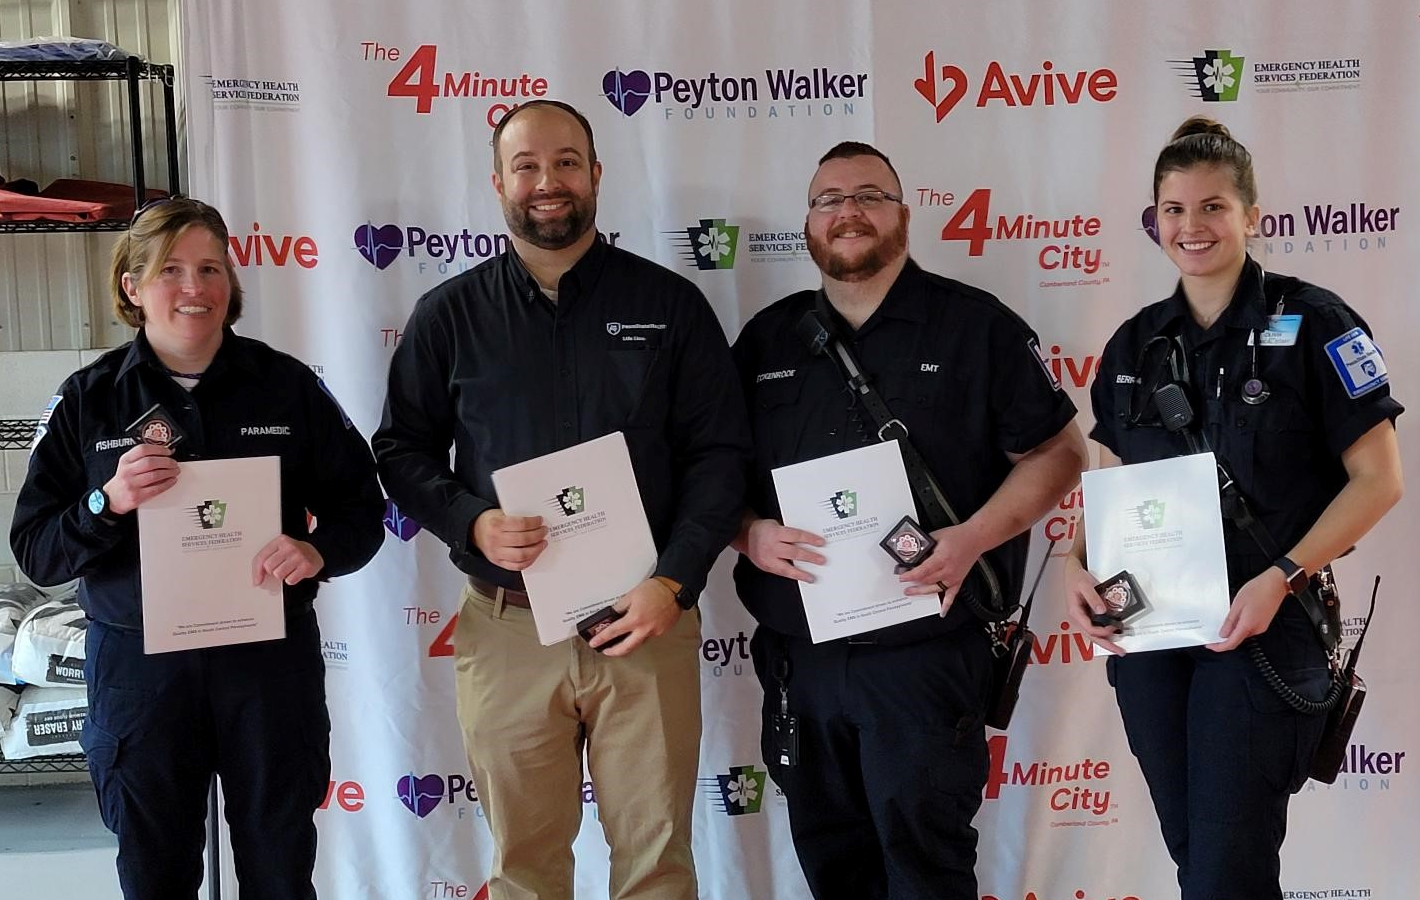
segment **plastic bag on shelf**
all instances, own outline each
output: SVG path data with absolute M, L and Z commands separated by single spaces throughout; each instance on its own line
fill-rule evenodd
M 13 673 L 19 682 L 48 687 L 83 685 L 87 618 L 78 605 L 76 593 L 70 593 L 46 600 L 28 611 L 16 634 L 12 663 Z
M 125 58 L 131 54 L 108 42 L 94 39 L 57 36 L 46 36 L 11 42 L 0 41 L 0 62 L 104 61 Z
M 22 691 L 14 717 L 0 739 L 0 753 L 7 761 L 46 756 L 81 753 L 80 739 L 87 714 L 87 691 L 83 688 L 49 688 L 30 685 Z
M 12 668 L 12 655 L 17 632 L 25 614 L 47 598 L 46 594 L 33 586 L 21 583 L 0 584 L 0 684 L 17 684 Z
M 0 734 L 3 734 L 11 722 L 18 703 L 21 689 L 17 686 L 5 685 L 0 685 Z

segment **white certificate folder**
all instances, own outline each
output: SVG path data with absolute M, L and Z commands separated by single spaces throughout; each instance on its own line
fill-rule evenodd
M 548 646 L 576 635 L 576 622 L 618 599 L 652 574 L 658 557 L 623 433 L 615 433 L 495 471 L 492 478 L 503 513 L 516 516 L 541 516 L 548 529 L 548 545 L 531 566 L 522 572 L 541 644 Z
M 284 638 L 285 632 L 284 604 L 280 584 L 269 578 L 262 586 L 252 586 L 252 567 L 256 554 L 281 532 L 279 460 L 278 456 L 181 462 L 179 478 L 170 489 L 144 503 L 138 510 L 138 519 L 145 653 L 155 653 Z
M 1090 572 L 1102 581 L 1128 570 L 1142 591 L 1149 607 L 1125 621 L 1123 634 L 1114 641 L 1127 651 L 1157 650 L 1200 645 L 1220 641 L 1219 630 L 1228 612 L 1230 600 L 1215 456 L 1211 452 L 1083 472 L 1087 553 Z
M 777 469 L 772 472 L 783 524 L 824 536 L 827 546 L 814 549 L 827 559 L 824 565 L 799 564 L 816 578 L 814 583 L 798 583 L 812 640 L 818 642 L 854 635 L 939 613 L 941 604 L 936 594 L 908 596 L 894 569 L 897 563 L 879 544 L 904 516 L 916 513 L 898 442 L 888 441 Z

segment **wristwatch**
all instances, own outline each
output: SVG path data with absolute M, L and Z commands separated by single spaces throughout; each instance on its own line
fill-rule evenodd
M 688 610 L 694 606 L 694 599 L 688 595 L 683 585 L 667 576 L 659 576 L 652 576 L 671 591 L 676 602 L 683 610 Z
M 99 486 L 90 491 L 86 497 L 85 504 L 90 513 L 100 520 L 110 524 L 116 524 L 119 519 L 110 512 L 110 501 L 105 491 Z
M 1273 566 L 1281 571 L 1287 583 L 1289 594 L 1298 595 L 1307 588 L 1309 581 L 1309 575 L 1303 568 L 1285 555 L 1274 562 Z

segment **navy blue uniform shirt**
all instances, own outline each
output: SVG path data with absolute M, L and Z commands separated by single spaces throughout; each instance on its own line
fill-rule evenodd
M 33 448 L 26 480 L 18 495 L 10 539 L 22 571 L 39 585 L 53 585 L 80 577 L 79 602 L 90 617 L 119 627 L 141 629 L 141 592 L 136 512 L 111 523 L 90 513 L 85 497 L 113 477 L 120 457 L 135 444 L 124 430 L 155 404 L 161 404 L 185 435 L 173 450 L 177 461 L 267 456 L 281 457 L 281 532 L 313 544 L 326 566 L 316 577 L 283 588 L 287 611 L 305 608 L 317 593 L 318 580 L 354 572 L 371 559 L 382 543 L 384 505 L 369 447 L 310 369 L 297 359 L 226 329 L 218 352 L 191 393 L 167 375 L 141 330 L 132 343 L 114 350 L 69 377 L 61 387 Z M 307 532 L 307 511 L 316 518 L 316 530 Z
M 878 308 L 855 333 L 839 318 L 835 324 L 894 415 L 908 427 L 910 437 L 960 517 L 967 519 L 991 498 L 1013 467 L 1006 453 L 1025 454 L 1061 431 L 1076 411 L 1039 356 L 1037 336 L 1020 317 L 988 292 L 924 271 L 910 259 Z M 832 360 L 814 355 L 793 333 L 794 326 L 815 303 L 816 291 L 802 291 L 761 310 L 746 326 L 733 348 L 754 431 L 756 453 L 748 503 L 758 516 L 781 519 L 771 469 L 876 443 L 876 426 L 854 401 Z M 757 620 L 781 633 L 808 637 L 800 594 L 794 581 L 762 571 L 742 555 L 734 572 L 740 597 Z M 1029 541 L 1028 531 L 1006 543 L 991 555 L 1006 587 L 1018 592 Z M 917 620 L 894 629 L 949 630 L 971 617 L 965 604 L 955 604 L 947 619 Z
M 682 583 L 687 604 L 702 591 L 710 567 L 738 528 L 750 438 L 724 333 L 703 295 L 688 279 L 599 239 L 560 280 L 554 305 L 511 250 L 447 281 L 420 298 L 392 358 L 383 422 L 372 439 L 384 485 L 403 511 L 450 547 L 450 558 L 460 570 L 510 589 L 523 589 L 522 575 L 491 563 L 472 543 L 470 527 L 479 514 L 498 505 L 491 477 L 495 470 L 622 430 L 659 556 L 655 573 Z
M 1256 262 L 1248 258 L 1230 304 L 1206 331 L 1190 315 L 1181 284 L 1171 297 L 1146 307 L 1120 326 L 1106 346 L 1090 392 L 1096 423 L 1090 436 L 1128 464 L 1188 454 L 1186 439 L 1156 426 L 1130 424 L 1130 398 L 1135 389 L 1141 352 L 1152 336 L 1178 334 L 1182 339 L 1193 403 L 1207 438 L 1283 554 L 1300 540 L 1348 481 L 1340 455 L 1374 425 L 1396 418 L 1404 409 L 1390 394 L 1383 361 L 1376 353 L 1368 325 L 1334 293 L 1294 278 L 1263 272 Z M 1272 564 L 1251 536 L 1224 519 L 1224 536 L 1232 592 Z M 1243 401 L 1243 384 L 1254 375 L 1252 338 L 1257 340 L 1256 374 L 1271 392 L 1265 401 L 1254 405 Z

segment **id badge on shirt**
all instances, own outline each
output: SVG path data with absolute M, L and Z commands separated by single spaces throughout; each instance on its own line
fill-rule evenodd
M 1278 314 L 1268 316 L 1268 328 L 1260 334 L 1259 341 L 1260 346 L 1266 347 L 1295 346 L 1303 317 L 1299 314 Z M 1251 333 L 1247 344 L 1251 345 L 1253 341 Z

